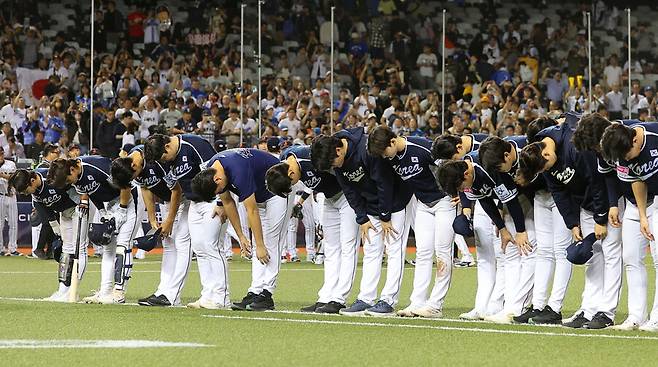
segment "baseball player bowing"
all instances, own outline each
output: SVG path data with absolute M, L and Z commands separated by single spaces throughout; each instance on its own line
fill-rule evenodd
M 63 189 L 72 184 L 80 196 L 80 202 L 78 206 L 78 215 L 85 217 L 89 214 L 89 199 L 99 209 L 101 220 L 115 218 L 115 231 L 108 242 L 104 247 L 101 265 L 101 282 L 99 291 L 83 299 L 87 303 L 97 303 L 108 304 L 125 302 L 125 291 L 132 272 L 132 241 L 135 235 L 139 221 L 136 208 L 137 190 L 122 192 L 112 185 L 110 178 L 110 171 L 111 159 L 98 156 L 84 156 L 77 159 L 58 159 L 54 161 L 48 171 L 48 182 L 57 188 Z
M 265 176 L 268 169 L 280 161 L 270 154 L 256 149 L 231 149 L 217 154 L 205 163 L 205 169 L 195 176 L 192 182 L 192 189 L 202 205 L 208 206 L 210 216 L 225 214 L 239 237 L 240 245 L 243 251 L 251 251 L 251 245 L 255 244 L 255 256 L 252 256 L 252 282 L 247 294 L 241 301 L 233 304 L 231 309 L 257 311 L 273 310 L 275 306 L 272 295 L 275 289 L 278 275 L 281 264 L 279 260 L 285 243 L 285 224 L 290 212 L 287 196 L 276 196 L 267 190 Z M 243 232 L 236 204 L 230 193 L 234 193 L 246 208 L 248 221 L 252 232 L 252 241 L 249 240 Z M 218 194 L 222 201 L 215 204 L 214 199 Z M 228 282 L 227 274 L 223 274 L 223 281 Z M 208 231 L 206 225 L 203 231 Z
M 62 302 L 69 302 L 69 290 L 73 269 L 76 238 L 78 234 L 86 239 L 86 231 L 80 231 L 75 213 L 79 197 L 71 187 L 64 189 L 59 189 L 49 184 L 46 180 L 48 169 L 40 168 L 32 171 L 22 169 L 15 172 L 9 180 L 9 186 L 15 189 L 19 194 L 32 196 L 33 204 L 42 219 L 48 223 L 56 235 L 62 238 L 62 252 L 59 259 L 59 266 L 58 275 L 59 287 L 50 297 L 46 298 L 47 301 Z M 86 240 L 81 237 L 80 242 L 78 269 L 78 278 L 82 279 L 86 266 L 87 255 L 86 250 Z M 86 228 L 86 221 L 82 223 L 82 228 Z M 77 296 L 71 299 L 77 299 Z
M 532 251 L 531 237 L 526 233 L 526 218 L 518 197 L 518 190 L 515 184 L 501 175 L 491 176 L 480 164 L 480 160 L 477 152 L 467 154 L 462 161 L 450 161 L 445 163 L 439 168 L 438 175 L 439 183 L 443 189 L 454 197 L 459 193 L 462 203 L 463 213 L 470 218 L 473 200 L 478 200 L 481 210 L 477 207 L 475 212 L 482 211 L 491 219 L 485 218 L 481 215 L 473 218 L 473 227 L 476 232 L 481 228 L 487 228 L 492 220 L 499 233 L 501 246 L 493 246 L 493 248 L 478 248 L 478 279 L 480 283 L 480 270 L 482 270 L 482 280 L 487 287 L 482 291 L 489 291 L 481 297 L 488 298 L 489 306 L 478 305 L 478 294 L 476 300 L 477 317 L 482 317 L 486 320 L 499 323 L 510 323 L 513 317 L 521 314 L 527 300 L 521 298 L 515 287 L 509 287 L 506 283 L 510 277 L 505 276 L 507 263 L 504 255 L 510 244 L 518 246 L 521 254 L 526 255 Z M 498 200 L 508 209 L 507 223 L 498 210 L 494 199 Z M 504 307 L 500 298 L 500 290 L 503 286 Z M 493 290 L 490 284 L 495 277 L 495 288 Z M 515 229 L 514 235 L 509 231 L 508 226 Z M 488 309 L 484 315 L 480 311 Z M 522 287 L 526 292 L 528 287 Z M 463 315 L 467 318 L 472 315 Z
M 418 201 L 415 214 L 416 242 L 416 258 L 413 288 L 409 306 L 402 310 L 398 311 L 398 315 L 408 317 L 420 316 L 430 318 L 442 317 L 442 307 L 451 282 L 454 233 L 452 225 L 456 215 L 456 209 L 450 197 L 440 190 L 432 171 L 435 165 L 431 152 L 432 140 L 420 137 L 399 137 L 387 127 L 379 126 L 368 135 L 368 153 L 376 157 L 385 158 L 396 173 L 414 194 Z M 427 291 L 431 282 L 434 255 L 437 259 L 437 272 L 434 285 L 429 297 Z
M 360 236 L 364 245 L 363 274 L 357 299 L 350 307 L 340 310 L 341 314 L 350 315 L 395 316 L 394 308 L 398 300 L 402 280 L 406 242 L 411 222 L 412 206 L 411 194 L 383 158 L 367 155 L 367 137 L 361 127 L 341 131 L 332 136 L 319 136 L 311 145 L 311 157 L 313 166 L 320 171 L 328 171 L 333 168 L 338 182 L 350 205 L 354 209 L 357 222 L 360 226 Z M 378 302 L 375 303 L 377 296 L 377 288 L 381 274 L 382 258 L 385 247 L 387 255 L 387 270 L 386 281 Z
M 606 161 L 616 164 L 617 177 L 622 181 L 620 185 L 627 201 L 627 205 L 622 224 L 623 246 L 623 257 L 626 269 L 629 291 L 628 307 L 629 311 L 628 319 L 618 327 L 624 330 L 639 328 L 644 331 L 658 331 L 658 297 L 654 298 L 653 308 L 649 316 L 649 320 L 643 323 L 646 316 L 647 281 L 644 260 L 647 243 L 651 241 L 655 267 L 658 256 L 656 252 L 655 239 L 653 232 L 657 226 L 656 221 L 655 204 L 652 205 L 652 200 L 658 192 L 657 186 L 658 180 L 658 163 L 658 124 L 654 123 L 635 124 L 631 121 L 624 121 L 620 124 L 615 122 L 606 128 L 601 140 L 602 154 Z M 616 144 L 615 148 L 603 144 Z M 615 221 L 611 214 L 611 222 Z M 627 192 L 630 185 L 631 193 Z
M 293 187 L 301 183 L 307 188 L 325 196 L 320 223 L 323 227 L 324 235 L 324 283 L 318 294 L 318 300 L 312 305 L 301 309 L 305 312 L 330 313 L 336 314 L 345 307 L 345 303 L 353 284 L 358 258 L 358 232 L 359 226 L 356 222 L 355 214 L 340 188 L 335 176 L 329 173 L 316 170 L 310 161 L 310 146 L 294 146 L 285 150 L 281 156 L 282 162 L 269 169 L 266 175 L 267 188 L 276 195 L 283 196 L 291 192 Z
M 149 165 L 158 161 L 170 166 L 165 180 L 172 189 L 176 183 L 180 186 L 182 193 L 181 201 L 175 215 L 179 217 L 175 235 L 185 238 L 188 232 L 192 249 L 197 256 L 197 261 L 202 289 L 200 298 L 186 306 L 192 308 L 218 309 L 228 307 L 230 303 L 228 283 L 226 275 L 228 271 L 226 258 L 219 250 L 219 243 L 221 222 L 219 217 L 215 216 L 213 206 L 199 201 L 199 197 L 192 190 L 192 180 L 201 170 L 201 165 L 215 154 L 213 146 L 206 140 L 199 136 L 186 134 L 174 136 L 155 134 L 148 138 L 144 146 L 144 157 Z M 182 255 L 176 259 L 177 276 L 182 276 L 183 266 L 189 261 Z M 181 268 L 177 268 L 179 259 Z M 176 218 L 168 215 L 168 219 Z M 186 266 L 185 274 L 190 266 Z
M 565 224 L 571 230 L 575 240 L 582 240 L 584 234 L 595 233 L 597 240 L 593 248 L 593 255 L 586 265 L 586 277 L 581 306 L 574 316 L 564 321 L 563 325 L 575 328 L 601 329 L 612 325 L 618 301 L 621 283 L 621 233 L 619 229 L 608 225 L 608 203 L 604 177 L 597 171 L 595 154 L 591 152 L 577 152 L 572 142 L 573 133 L 580 116 L 572 113 L 567 113 L 563 124 L 542 130 L 535 137 L 536 142 L 524 147 L 520 155 L 519 175 L 527 181 L 542 173 Z
M 122 190 L 130 190 L 133 181 L 141 188 L 143 200 L 147 210 L 149 223 L 154 230 L 160 227 L 164 250 L 161 267 L 160 282 L 155 292 L 151 295 L 139 300 L 138 304 L 146 306 L 164 306 L 179 305 L 181 301 L 180 297 L 188 274 L 191 258 L 191 247 L 189 227 L 180 223 L 181 212 L 182 188 L 178 182 L 170 189 L 165 180 L 169 170 L 169 165 L 155 161 L 148 164 L 144 158 L 144 150 L 143 145 L 138 145 L 131 150 L 126 157 L 115 159 L 112 163 L 111 170 L 113 183 Z M 156 219 L 156 205 L 160 206 L 161 222 Z M 156 204 L 156 199 L 164 203 Z
M 432 145 L 432 155 L 435 160 L 442 160 L 453 159 L 457 160 L 462 159 L 466 154 L 477 151 L 479 149 L 480 145 L 489 135 L 485 134 L 467 134 L 462 136 L 454 135 L 441 135 L 435 139 Z

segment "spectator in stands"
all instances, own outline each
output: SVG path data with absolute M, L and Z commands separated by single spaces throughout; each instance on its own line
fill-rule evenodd
M 632 81 L 632 90 L 630 98 L 630 106 L 631 118 L 637 118 L 639 115 L 639 109 L 648 109 L 649 103 L 646 98 L 646 97 L 641 94 L 640 85 L 638 81 Z
M 103 15 L 103 24 L 107 37 L 107 41 L 115 45 L 118 44 L 119 39 L 123 30 L 123 24 L 124 20 L 123 16 L 116 8 L 116 4 L 113 0 L 109 0 L 106 5 L 107 9 L 105 11 Z
M 23 145 L 15 139 L 17 137 L 11 136 L 8 140 L 8 151 L 6 155 L 8 159 L 12 160 L 17 161 L 17 159 L 25 159 L 26 157 Z
M 416 64 L 419 68 L 419 83 L 418 87 L 421 89 L 429 89 L 434 88 L 434 82 L 436 75 L 436 68 L 438 65 L 438 60 L 436 56 L 432 51 L 431 46 L 427 45 L 423 45 L 423 53 L 420 54 L 417 59 Z
M 620 90 L 619 84 L 612 84 L 612 90 L 605 95 L 605 106 L 608 113 L 610 119 L 614 120 L 623 118 L 622 110 L 623 106 L 623 94 Z
M 177 122 L 182 118 L 182 114 L 181 110 L 176 107 L 176 103 L 175 99 L 171 98 L 167 100 L 167 108 L 163 109 L 160 113 L 159 122 L 160 124 L 164 125 L 167 130 L 171 130 L 176 127 Z
M 554 71 L 551 78 L 548 77 L 549 69 L 547 68 L 544 72 L 542 78 L 547 91 L 546 96 L 549 100 L 557 103 L 561 103 L 564 97 L 564 93 L 568 91 L 568 86 L 562 78 L 562 74 L 558 71 Z
M 48 143 L 54 144 L 58 142 L 61 135 L 64 130 L 65 125 L 60 112 L 57 108 L 51 108 L 49 114 L 45 134 L 45 141 Z
M 33 26 L 29 26 L 27 30 L 24 38 L 22 42 L 22 60 L 21 65 L 25 67 L 32 68 L 35 64 L 37 60 L 38 52 L 40 46 L 43 40 L 43 37 L 37 28 Z
M 607 89 L 612 89 L 615 84 L 621 85 L 622 79 L 622 68 L 618 64 L 618 58 L 616 54 L 612 54 L 608 60 L 608 64 L 603 71 L 603 76 L 605 85 Z
M 26 147 L 26 157 L 34 160 L 38 161 L 41 154 L 43 150 L 46 146 L 44 139 L 44 132 L 41 130 L 37 130 L 34 134 L 34 142 Z
M 119 149 L 115 149 L 117 145 L 116 132 L 121 123 L 115 116 L 115 112 L 112 110 L 108 110 L 105 114 L 104 118 L 99 125 L 94 142 L 95 140 L 95 145 L 99 150 L 101 155 L 106 157 L 115 158 L 118 156 Z
M 238 147 L 239 143 L 240 143 L 239 112 L 237 109 L 231 109 L 229 114 L 229 118 L 224 121 L 222 125 L 221 133 L 225 138 L 227 145 L 229 149 Z
M 190 133 L 194 132 L 197 128 L 197 121 L 193 119 L 192 113 L 188 110 L 183 111 L 181 119 L 177 121 L 177 123 L 173 131 L 176 134 L 183 134 Z

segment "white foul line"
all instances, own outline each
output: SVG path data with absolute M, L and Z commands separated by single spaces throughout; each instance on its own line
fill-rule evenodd
M 0 349 L 34 349 L 71 348 L 127 348 L 131 349 L 138 348 L 186 347 L 198 348 L 199 347 L 212 347 L 213 345 L 202 344 L 198 343 L 178 342 L 171 342 L 152 340 L 41 340 L 19 339 L 11 339 L 7 340 L 0 340 Z
M 542 336 L 559 336 L 593 338 L 622 339 L 641 340 L 653 340 L 658 341 L 658 337 L 646 336 L 637 336 L 615 335 L 603 334 L 569 333 L 543 332 L 537 331 L 515 330 L 493 329 L 466 327 L 435 326 L 431 325 L 416 325 L 392 323 L 363 322 L 345 321 L 326 320 L 261 317 L 232 316 L 218 315 L 202 315 L 202 317 L 226 319 L 246 320 L 267 321 L 312 324 L 322 324 L 339 325 L 362 326 L 393 328 L 399 328 L 422 329 L 450 331 L 464 331 L 499 334 L 533 335 Z

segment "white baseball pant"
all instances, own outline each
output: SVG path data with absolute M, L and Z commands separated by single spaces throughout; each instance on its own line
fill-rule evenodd
M 242 231 L 243 234 L 249 238 L 249 227 L 248 220 L 245 207 L 243 203 L 239 202 L 238 196 L 232 193 L 231 195 L 236 205 L 240 220 Z M 231 238 L 233 238 L 237 241 L 239 241 L 238 235 L 236 233 L 234 229 L 227 219 L 226 223 L 227 227 L 225 234 L 225 238 L 223 246 L 224 253 L 232 252 L 232 245 Z
M 431 207 L 419 201 L 416 206 L 415 225 L 419 230 L 415 232 L 416 246 L 416 259 L 412 294 L 410 298 L 411 306 L 415 308 L 426 306 L 441 309 L 451 282 L 454 234 L 452 224 L 456 215 L 456 209 L 448 195 Z M 437 259 L 437 264 L 442 261 L 445 270 L 436 273 L 434 285 L 428 300 L 427 291 L 432 279 L 432 273 L 434 255 Z
M 108 296 L 111 294 L 113 288 L 119 290 L 125 290 L 132 271 L 132 242 L 137 231 L 137 227 L 142 222 L 137 213 L 134 200 L 130 198 L 127 209 L 127 220 L 118 230 L 118 234 L 112 237 L 109 243 L 103 247 L 103 252 L 101 264 L 101 281 L 99 293 L 101 297 Z M 108 217 L 113 217 L 119 209 L 120 204 L 118 199 L 111 202 L 105 203 Z M 118 254 L 123 256 L 123 266 L 121 278 L 119 282 L 115 282 L 115 266 Z
M 477 288 L 475 300 L 475 309 L 478 314 L 483 316 L 497 313 L 503 309 L 505 282 L 505 261 L 500 244 L 500 240 L 496 233 L 495 226 L 477 200 L 473 212 L 473 226 L 476 240 L 477 262 Z
M 529 209 L 529 205 L 524 205 L 525 225 L 526 231 L 531 248 L 531 252 L 523 256 L 517 246 L 513 244 L 508 244 L 505 253 L 505 290 L 504 313 L 517 316 L 521 315 L 530 304 L 532 297 L 535 267 L 536 243 L 533 211 Z M 512 217 L 508 214 L 505 214 L 506 227 L 513 236 L 517 234 Z
M 314 205 L 312 195 L 306 199 L 302 205 L 302 213 L 303 217 L 302 222 L 304 226 L 305 240 L 305 246 L 307 255 L 315 255 L 315 230 Z M 299 221 L 297 218 L 290 218 L 288 223 L 287 240 L 287 253 L 292 257 L 297 255 L 297 251 L 296 247 L 297 243 L 297 232 Z M 294 203 L 298 202 L 300 196 L 295 196 Z
M 607 224 L 607 237 L 594 243 L 593 250 L 593 257 L 586 263 L 585 284 L 580 311 L 584 312 L 585 318 L 590 319 L 598 312 L 603 312 L 613 321 L 619 300 L 621 290 L 622 258 L 621 229 Z M 583 236 L 593 233 L 595 223 L 592 212 L 581 209 L 580 214 L 580 223 Z M 624 208 L 623 201 L 620 200 L 619 209 L 620 215 L 623 215 Z
M 37 225 L 39 226 L 35 226 L 31 227 L 31 238 L 32 250 L 33 254 L 36 249 L 37 249 L 38 243 L 39 238 L 42 226 L 42 224 Z
M 358 299 L 370 304 L 374 304 L 377 298 L 377 289 L 381 274 L 382 266 L 382 258 L 385 249 L 387 256 L 387 267 L 386 280 L 379 299 L 393 307 L 397 304 L 403 275 L 406 245 L 411 223 L 411 214 L 414 204 L 413 198 L 405 209 L 392 213 L 390 221 L 395 232 L 385 241 L 382 234 L 381 220 L 377 217 L 368 215 L 370 222 L 375 227 L 368 232 L 370 241 L 365 241 L 363 247 L 364 254 L 363 261 L 363 271 Z
M 321 221 L 324 231 L 324 283 L 318 294 L 318 302 L 326 303 L 333 301 L 344 304 L 351 290 L 356 272 L 358 257 L 358 241 L 359 226 L 356 222 L 356 216 L 342 192 L 331 198 L 325 198 Z
M 286 198 L 274 196 L 265 202 L 257 204 L 261 222 L 263 238 L 270 260 L 267 264 L 261 264 L 255 253 L 255 239 L 252 234 L 252 282 L 248 291 L 259 295 L 265 289 L 273 294 L 276 287 L 276 283 L 281 264 L 280 260 L 283 249 L 285 245 L 285 225 L 287 218 L 289 218 L 292 200 L 290 196 Z
M 8 237 L 8 242 L 7 246 L 8 252 L 12 252 L 17 251 L 17 238 L 18 216 L 18 210 L 17 206 L 16 195 L 8 196 L 0 193 L 0 244 L 4 244 L 4 234 L 5 218 L 9 226 Z
M 647 301 L 648 285 L 647 272 L 644 260 L 650 242 L 642 234 L 640 230 L 639 213 L 637 206 L 626 199 L 626 207 L 623 214 L 622 227 L 622 241 L 623 245 L 622 252 L 623 262 L 626 272 L 626 278 L 628 285 L 628 320 L 641 324 L 645 322 L 647 317 Z M 652 229 L 657 227 L 653 222 L 655 217 L 654 213 L 656 205 L 653 205 L 646 209 Z
M 458 248 L 461 254 L 461 258 L 460 261 L 467 262 L 474 262 L 474 260 L 473 256 L 470 252 L 468 245 L 462 235 L 455 234 L 455 238 L 454 241 Z M 450 224 L 451 229 L 452 228 L 452 224 Z
M 654 240 L 650 244 L 651 248 L 651 252 L 656 280 L 658 281 L 658 246 Z M 658 319 L 658 292 L 655 292 L 653 306 L 648 318 L 652 321 Z M 653 206 L 653 217 L 650 223 L 652 223 L 652 233 L 654 233 L 656 228 L 658 228 L 658 215 L 656 215 L 655 211 L 658 210 L 658 204 Z M 654 284 L 658 284 L 657 282 Z
M 179 221 L 184 224 L 186 218 L 188 223 L 192 250 L 197 254 L 197 262 L 202 289 L 200 300 L 216 304 L 221 307 L 230 306 L 229 296 L 228 265 L 219 246 L 220 220 L 218 216 L 213 216 L 216 204 L 212 202 L 194 202 L 184 201 L 181 205 L 183 207 Z
M 160 282 L 154 294 L 157 296 L 164 295 L 172 305 L 179 305 L 181 301 L 180 297 L 188 275 L 191 262 L 191 256 L 192 252 L 189 225 L 184 223 L 184 212 L 186 208 L 181 204 L 178 208 L 176 216 L 173 225 L 171 235 L 162 239 L 163 248 L 163 252 L 160 276 Z M 159 205 L 160 209 L 161 219 L 167 218 L 169 211 L 169 203 L 166 202 Z
M 567 227 L 555 204 L 551 193 L 544 190 L 535 192 L 534 203 L 534 222 L 537 246 L 536 253 L 533 298 L 532 302 L 535 309 L 543 310 L 547 304 L 554 312 L 560 312 L 563 304 L 572 272 L 572 264 L 566 259 L 566 249 L 572 242 L 572 233 Z M 552 276 L 553 282 L 550 297 L 548 291 Z
M 78 232 L 80 235 L 79 250 L 78 265 L 78 279 L 82 280 L 84 274 L 86 269 L 87 261 L 87 250 L 86 246 L 87 238 L 87 230 L 88 222 L 87 218 L 82 218 L 81 225 L 82 230 L 78 230 L 78 226 L 79 220 L 76 214 L 76 208 L 74 207 L 59 213 L 59 225 L 61 233 L 62 247 L 62 253 L 71 254 L 72 256 L 75 252 L 75 245 L 77 240 Z M 67 287 L 60 283 L 60 290 L 66 290 Z

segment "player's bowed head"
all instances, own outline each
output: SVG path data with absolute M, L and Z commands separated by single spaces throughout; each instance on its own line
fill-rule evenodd
M 311 161 L 313 166 L 319 171 L 329 171 L 331 168 L 342 167 L 347 150 L 347 143 L 343 141 L 344 140 L 334 136 L 320 135 L 314 139 L 311 145 Z
M 58 188 L 62 189 L 69 185 L 73 184 L 77 181 L 82 169 L 80 162 L 76 159 L 70 159 L 60 158 L 52 162 L 48 172 L 47 179 L 49 183 Z

